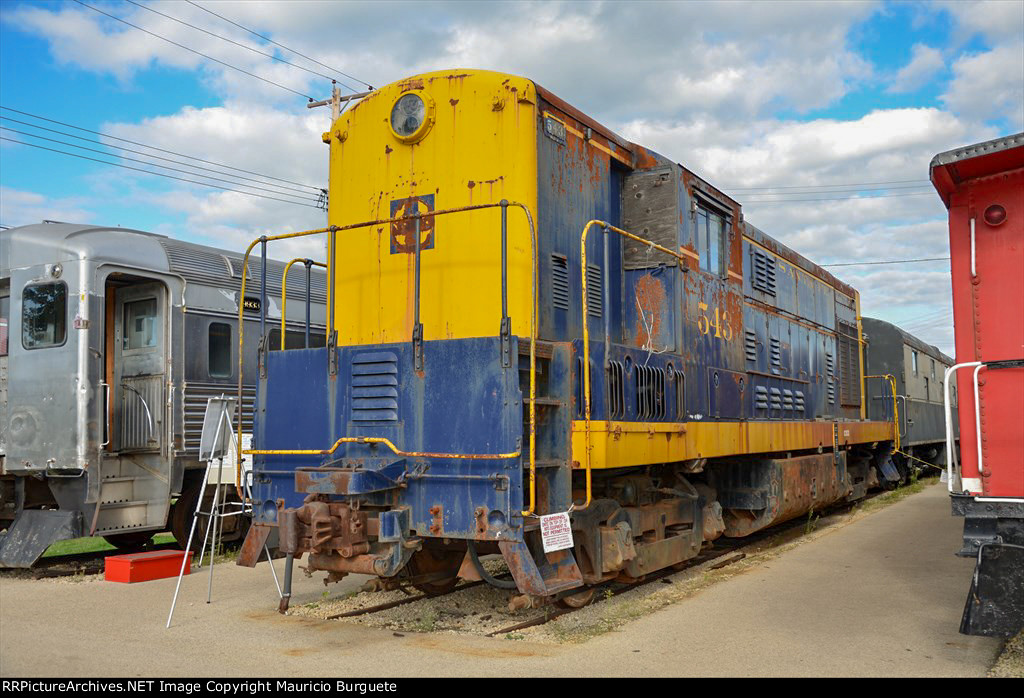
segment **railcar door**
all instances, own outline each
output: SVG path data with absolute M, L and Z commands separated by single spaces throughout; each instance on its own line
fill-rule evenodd
M 114 434 L 116 441 L 115 450 L 122 452 L 160 452 L 164 448 L 166 415 L 166 379 L 168 342 L 167 331 L 166 288 L 160 283 L 146 283 L 118 289 L 114 312 L 114 403 L 117 407 Z

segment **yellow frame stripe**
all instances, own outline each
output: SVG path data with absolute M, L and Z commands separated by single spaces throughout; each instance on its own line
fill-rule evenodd
M 607 421 L 592 421 L 588 423 L 582 420 L 573 420 L 571 436 L 573 468 L 585 470 L 588 440 L 590 448 L 590 468 L 601 469 L 685 461 L 700 458 L 711 458 L 808 450 L 820 448 L 826 451 L 833 449 L 833 428 L 838 427 L 840 446 L 891 441 L 893 437 L 892 424 L 888 422 L 798 421 L 754 421 L 663 423 Z

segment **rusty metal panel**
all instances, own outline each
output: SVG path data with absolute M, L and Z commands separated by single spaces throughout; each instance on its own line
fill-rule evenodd
M 622 201 L 622 224 L 625 229 L 671 250 L 677 249 L 681 217 L 679 187 L 679 178 L 673 167 L 660 167 L 655 169 L 632 172 L 623 178 Z M 628 239 L 623 242 L 623 266 L 625 270 L 655 267 L 668 261 L 661 255 L 652 254 L 651 248 Z

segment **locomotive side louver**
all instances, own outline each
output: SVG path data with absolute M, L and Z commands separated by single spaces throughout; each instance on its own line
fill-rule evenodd
M 569 310 L 569 288 L 568 261 L 566 255 L 556 254 L 551 254 L 552 304 L 555 309 L 565 310 Z
M 588 265 L 587 270 L 587 293 L 588 315 L 599 318 L 603 316 L 603 304 L 602 273 L 600 267 L 593 265 Z
M 752 269 L 752 285 L 755 289 L 760 290 L 770 295 L 776 295 L 776 263 L 774 258 L 754 248 L 752 251 L 753 262 Z
M 391 352 L 366 352 L 353 356 L 351 368 L 351 419 L 355 422 L 386 421 L 398 421 L 398 380 L 397 355 Z

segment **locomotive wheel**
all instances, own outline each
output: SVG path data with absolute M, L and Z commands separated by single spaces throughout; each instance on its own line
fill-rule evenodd
M 589 604 L 594 598 L 596 591 L 595 587 L 588 587 L 583 590 L 573 594 L 559 598 L 557 604 L 565 608 L 571 608 L 576 609 L 581 608 Z
M 141 532 L 131 532 L 107 535 L 102 536 L 107 543 L 113 546 L 118 550 L 124 552 L 135 552 L 141 550 L 152 538 L 155 532 L 151 531 L 143 531 Z
M 451 574 L 450 578 L 445 578 L 438 581 L 418 583 L 413 583 L 413 587 L 425 594 L 432 596 L 448 593 L 456 586 L 459 580 L 457 575 L 466 551 L 445 549 L 440 550 L 428 548 L 415 552 L 410 559 L 407 568 L 412 577 L 437 573 Z

